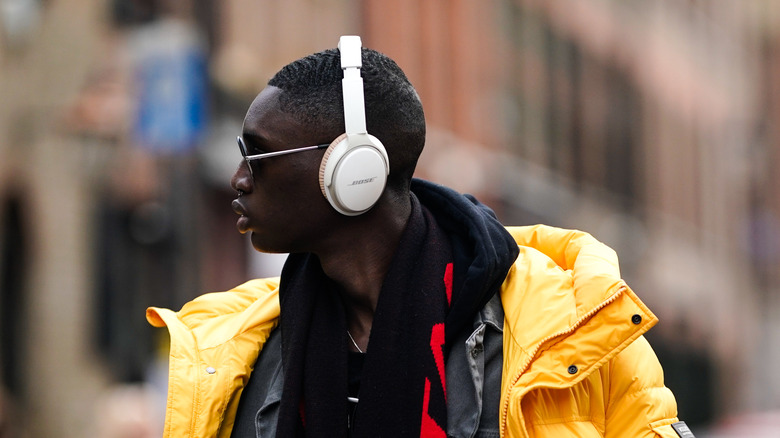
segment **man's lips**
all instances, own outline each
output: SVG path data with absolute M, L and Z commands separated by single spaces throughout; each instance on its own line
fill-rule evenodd
M 237 222 L 237 228 L 240 233 L 245 234 L 249 229 L 249 218 L 246 214 L 246 209 L 238 199 L 234 199 L 231 205 L 234 212 L 240 216 Z

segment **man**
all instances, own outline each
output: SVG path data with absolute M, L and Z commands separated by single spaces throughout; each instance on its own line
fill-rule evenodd
M 388 436 L 636 437 L 677 436 L 685 425 L 677 420 L 675 398 L 664 385 L 660 364 L 642 336 L 657 320 L 620 278 L 615 253 L 585 233 L 541 226 L 504 228 L 487 207 L 450 189 L 411 178 L 425 141 L 425 122 L 420 98 L 399 67 L 385 55 L 361 47 L 358 37 L 342 37 L 338 50 L 327 50 L 290 63 L 276 74 L 248 109 L 239 143 L 243 159 L 232 179 L 239 232 L 248 233 L 257 251 L 290 254 L 279 279 L 253 280 L 228 292 L 203 295 L 177 312 L 152 308 L 146 317 L 156 326 L 167 326 L 171 334 L 169 398 L 165 434 L 172 437 L 229 436 Z

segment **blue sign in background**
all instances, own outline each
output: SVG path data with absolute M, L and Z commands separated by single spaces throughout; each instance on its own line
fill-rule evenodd
M 205 53 L 195 48 L 174 54 L 153 53 L 141 58 L 137 69 L 138 107 L 135 128 L 135 136 L 140 145 L 159 153 L 173 153 L 189 151 L 197 145 L 206 128 L 207 120 L 207 69 Z

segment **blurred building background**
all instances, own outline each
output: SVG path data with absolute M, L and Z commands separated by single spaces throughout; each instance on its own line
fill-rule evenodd
M 780 427 L 780 378 L 774 366 L 780 359 L 780 80 L 780 3 L 774 0 L 422 0 L 0 0 L 0 431 L 0 437 L 158 437 L 164 408 L 166 334 L 147 327 L 143 310 L 150 305 L 175 307 L 206 291 L 224 290 L 250 277 L 278 272 L 280 258 L 256 256 L 236 230 L 228 179 L 239 162 L 235 140 L 248 104 L 276 70 L 301 56 L 336 45 L 339 34 L 361 34 L 365 45 L 389 54 L 405 70 L 424 100 L 430 135 L 418 175 L 478 195 L 508 224 L 544 223 L 587 230 L 618 250 L 624 276 L 662 321 L 649 335 L 678 399 L 680 415 L 700 436 L 776 436 Z

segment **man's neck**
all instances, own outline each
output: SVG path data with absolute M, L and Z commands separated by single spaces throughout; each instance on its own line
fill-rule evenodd
M 346 313 L 348 330 L 361 348 L 367 345 L 376 308 L 384 281 L 409 218 L 411 207 L 411 203 L 407 207 L 383 208 L 377 205 L 366 220 L 355 224 L 348 231 L 349 236 L 343 236 L 334 243 L 326 246 L 324 250 L 317 253 L 324 273 L 338 285 Z

